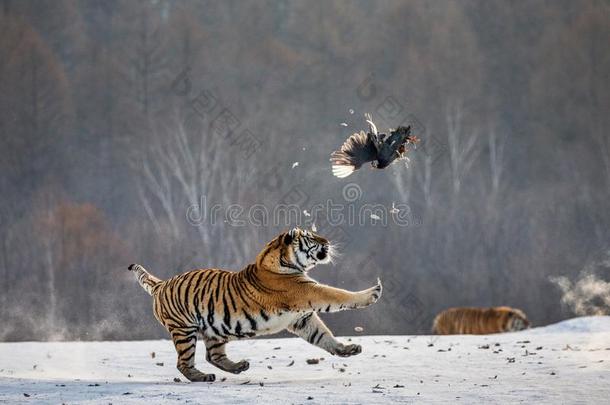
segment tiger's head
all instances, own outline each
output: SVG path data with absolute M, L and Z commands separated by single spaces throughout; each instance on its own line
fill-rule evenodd
M 275 272 L 285 274 L 304 273 L 311 269 L 318 264 L 323 264 L 328 263 L 332 260 L 333 254 L 333 248 L 329 241 L 325 238 L 310 231 L 295 227 L 289 231 L 279 235 L 273 240 L 269 242 L 257 258 L 257 264 Z
M 530 327 L 530 323 L 526 316 L 524 312 L 519 309 L 508 307 L 500 307 L 496 309 L 500 314 L 502 321 L 502 325 L 504 326 L 504 330 L 508 332 L 514 332 L 526 329 Z

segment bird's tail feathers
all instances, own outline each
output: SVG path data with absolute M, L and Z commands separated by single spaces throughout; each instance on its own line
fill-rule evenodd
M 333 175 L 340 178 L 344 178 L 350 175 L 357 169 L 356 164 L 354 157 L 344 151 L 336 151 L 331 154 L 331 166 Z
M 337 177 L 339 178 L 343 178 L 347 177 L 352 174 L 355 170 L 355 166 L 351 165 L 334 164 L 331 166 L 332 170 L 332 174 Z

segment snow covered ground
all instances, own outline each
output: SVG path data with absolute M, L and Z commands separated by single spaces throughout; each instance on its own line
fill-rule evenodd
M 200 403 L 204 404 L 281 403 L 356 403 L 365 404 L 399 402 L 472 403 L 610 403 L 610 317 L 587 317 L 573 319 L 553 325 L 517 333 L 483 336 L 359 336 L 350 339 L 363 345 L 362 355 L 345 359 L 333 357 L 299 339 L 275 339 L 232 342 L 228 347 L 229 357 L 236 360 L 247 358 L 251 363 L 251 369 L 240 375 L 227 374 L 206 364 L 201 346 L 197 357 L 199 369 L 216 373 L 217 381 L 213 383 L 188 383 L 175 368 L 175 353 L 170 341 L 13 343 L 0 343 L 0 403 L 115 403 Z M 322 358 L 318 364 L 307 364 L 306 359 Z

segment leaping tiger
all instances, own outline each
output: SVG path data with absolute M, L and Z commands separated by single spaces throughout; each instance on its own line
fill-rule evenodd
M 287 330 L 334 355 L 347 357 L 361 353 L 361 346 L 356 344 L 344 344 L 338 341 L 316 312 L 332 312 L 369 306 L 378 300 L 383 290 L 379 278 L 375 286 L 359 292 L 352 292 L 318 283 L 307 274 L 317 264 L 329 263 L 334 250 L 328 240 L 310 231 L 294 228 L 270 241 L 258 255 L 255 262 L 236 272 L 214 269 L 193 270 L 163 281 L 149 274 L 141 265 L 133 264 L 128 268 L 136 274 L 140 285 L 154 298 L 154 315 L 170 334 L 178 355 L 177 368 L 189 381 L 215 381 L 215 375 L 204 373 L 195 368 L 195 355 L 197 338 L 205 342 L 207 361 L 222 370 L 237 374 L 249 369 L 249 363 L 244 360 L 234 362 L 228 359 L 225 353 L 226 343 L 232 340 L 276 333 Z

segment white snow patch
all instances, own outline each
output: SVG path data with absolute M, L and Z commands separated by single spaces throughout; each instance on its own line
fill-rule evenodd
M 239 375 L 225 373 L 206 363 L 203 346 L 199 345 L 196 360 L 199 370 L 216 373 L 217 381 L 213 383 L 190 383 L 175 369 L 176 355 L 170 340 L 118 342 L 44 342 L 0 343 L 0 403 L 136 403 L 159 404 L 192 402 L 209 404 L 284 403 L 331 404 L 426 403 L 606 403 L 610 395 L 610 317 L 599 316 L 573 319 L 549 326 L 515 333 L 479 336 L 363 336 L 339 339 L 362 344 L 363 350 L 360 355 L 348 358 L 334 357 L 298 338 L 245 340 L 228 344 L 228 355 L 233 360 L 248 359 L 251 365 L 249 370 Z M 306 364 L 308 358 L 325 358 L 317 364 Z
M 580 317 L 567 320 L 543 327 L 534 328 L 529 332 L 533 334 L 552 333 L 593 333 L 610 332 L 610 316 L 588 316 L 586 317 Z

